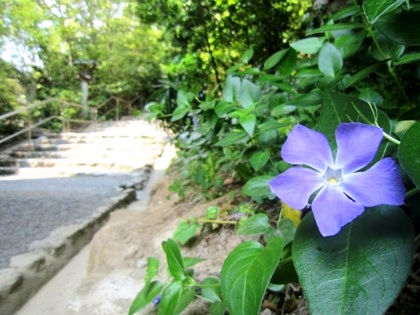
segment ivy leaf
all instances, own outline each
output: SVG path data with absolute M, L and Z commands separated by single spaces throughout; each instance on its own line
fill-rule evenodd
M 308 54 L 314 54 L 318 52 L 321 48 L 325 39 L 326 38 L 314 37 L 310 37 L 300 40 L 296 41 L 290 44 L 291 47 L 297 51 L 300 52 Z
M 370 24 L 374 24 L 381 16 L 396 9 L 398 7 L 403 3 L 406 1 L 404 0 L 365 0 L 362 5 L 364 13 L 367 19 Z
M 331 77 L 335 77 L 341 70 L 343 65 L 343 60 L 341 55 L 337 48 L 331 43 L 327 42 L 322 47 L 319 53 L 318 60 L 318 67 L 321 72 L 326 75 Z
M 316 225 L 312 212 L 302 220 L 293 243 L 293 261 L 305 294 L 312 315 L 337 314 L 335 315 L 348 314 L 360 315 L 369 314 L 384 314 L 399 293 L 411 269 L 412 260 L 414 251 L 414 233 L 410 220 L 400 207 L 382 206 L 368 209 L 359 217 L 340 231 L 335 237 L 322 237 Z
M 238 236 L 239 235 L 250 235 L 263 234 L 270 231 L 272 228 L 270 224 L 269 219 L 267 215 L 262 213 L 259 213 L 246 218 L 240 221 L 239 227 L 237 231 Z
M 162 294 L 162 298 L 159 305 L 158 314 L 165 315 L 178 315 L 191 303 L 195 296 L 195 288 L 190 286 L 184 287 L 182 283 L 176 281 L 173 282 L 166 288 Z
M 234 249 L 227 257 L 223 265 L 221 273 L 221 286 L 230 315 L 258 315 L 266 289 L 283 253 L 283 241 L 279 238 L 272 238 L 265 249 L 260 243 L 253 241 L 249 241 L 241 244 Z
M 420 189 L 420 132 L 420 123 L 417 123 L 409 129 L 404 135 L 401 141 L 398 154 L 401 165 L 418 189 Z
M 248 114 L 240 117 L 239 122 L 244 129 L 251 138 L 253 136 L 256 123 L 256 116 L 253 114 Z
M 261 150 L 256 152 L 254 152 L 249 161 L 252 167 L 255 171 L 258 171 L 263 168 L 268 161 L 270 156 L 270 154 L 266 151 Z
M 174 240 L 169 239 L 161 244 L 166 255 L 169 271 L 172 277 L 181 282 L 186 278 L 184 265 L 180 250 L 178 246 Z

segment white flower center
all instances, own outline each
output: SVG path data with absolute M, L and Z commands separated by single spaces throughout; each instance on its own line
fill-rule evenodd
M 342 171 L 341 169 L 337 169 L 327 168 L 326 172 L 325 170 L 324 178 L 329 185 L 337 185 L 341 183 L 342 181 Z

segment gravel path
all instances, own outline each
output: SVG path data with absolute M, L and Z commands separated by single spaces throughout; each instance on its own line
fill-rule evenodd
M 0 181 L 0 269 L 8 266 L 10 257 L 26 252 L 31 242 L 45 238 L 55 229 L 61 226 L 79 223 L 88 217 L 99 207 L 105 204 L 107 200 L 117 194 L 121 185 L 127 185 L 133 182 L 133 174 L 122 174 L 118 175 L 88 176 L 79 176 L 64 178 L 12 180 Z M 142 175 L 137 172 L 137 176 Z

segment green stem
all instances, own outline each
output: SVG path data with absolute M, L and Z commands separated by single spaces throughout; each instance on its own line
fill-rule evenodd
M 236 222 L 234 221 L 215 220 L 203 219 L 198 219 L 197 221 L 200 223 L 206 223 L 223 224 L 227 224 L 236 225 Z
M 406 193 L 406 198 L 409 198 L 419 193 L 420 193 L 419 189 L 418 188 L 414 188 L 412 189 Z
M 393 143 L 397 145 L 400 145 L 401 142 L 398 140 L 394 138 L 388 134 L 384 132 L 383 131 L 383 136 L 388 140 Z

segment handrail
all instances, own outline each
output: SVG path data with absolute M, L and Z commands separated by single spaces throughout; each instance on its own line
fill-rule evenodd
M 111 102 L 115 101 L 114 107 L 103 114 L 99 119 L 102 117 L 106 117 L 115 110 L 115 119 L 120 120 L 120 111 L 121 103 L 126 105 L 128 108 L 128 114 L 131 115 L 131 105 L 132 103 L 118 97 L 112 96 L 99 105 L 88 107 L 88 115 L 82 119 L 76 119 L 66 118 L 65 113 L 65 108 L 73 108 L 86 109 L 86 106 L 57 98 L 51 98 L 28 105 L 23 104 L 20 108 L 7 113 L 0 116 L 0 122 L 8 118 L 24 113 L 28 114 L 26 127 L 12 134 L 0 139 L 0 144 L 4 143 L 24 133 L 28 133 L 28 139 L 30 140 L 32 136 L 32 130 L 37 127 L 42 125 L 54 119 L 60 119 L 63 123 L 63 129 L 65 130 L 69 128 L 69 122 L 79 122 L 84 123 L 95 122 L 98 120 L 98 111 L 103 108 Z M 38 121 L 36 123 L 32 123 L 32 111 L 36 108 L 53 102 L 57 102 L 60 103 L 61 110 L 59 115 L 53 115 Z

